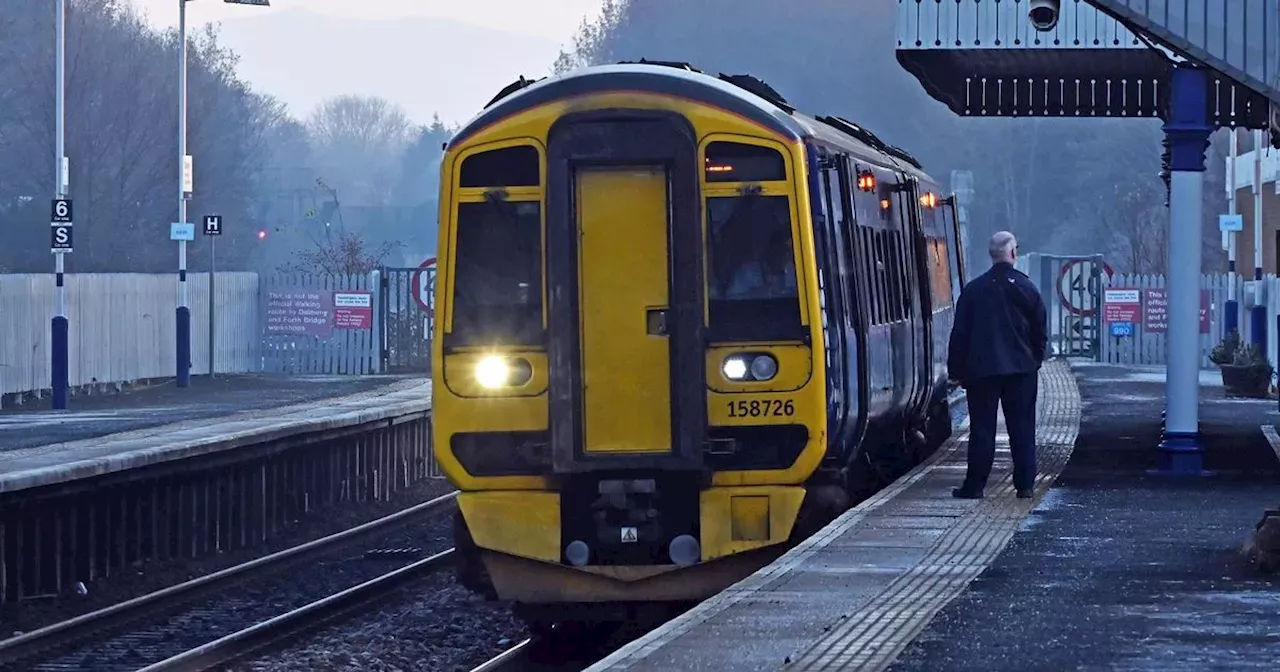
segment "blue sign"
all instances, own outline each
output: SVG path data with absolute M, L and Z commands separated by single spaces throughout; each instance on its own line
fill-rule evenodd
M 1110 333 L 1112 337 L 1119 338 L 1128 338 L 1133 336 L 1134 331 L 1134 327 L 1133 323 L 1123 322 L 1114 322 L 1110 324 Z
M 170 237 L 171 241 L 194 241 L 195 237 L 195 225 L 191 223 L 170 223 Z

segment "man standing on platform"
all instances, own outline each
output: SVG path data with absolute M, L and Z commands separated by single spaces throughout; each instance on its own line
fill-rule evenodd
M 966 389 L 970 423 L 967 471 L 964 483 L 951 491 L 954 498 L 981 499 L 994 461 L 998 407 L 1003 407 L 1014 467 L 1013 480 L 1018 498 L 1032 498 L 1036 473 L 1036 404 L 1038 393 L 1038 372 L 1047 352 L 1047 312 L 1040 293 L 1027 276 L 1014 268 L 1018 244 L 1012 233 L 1000 231 L 989 240 L 992 269 L 965 285 L 957 302 L 954 325 L 950 338 L 948 358 L 949 375 Z

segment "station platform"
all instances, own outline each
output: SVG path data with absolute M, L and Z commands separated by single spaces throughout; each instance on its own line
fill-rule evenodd
M 179 390 L 172 386 L 120 395 L 76 398 L 73 410 L 59 411 L 14 409 L 0 412 L 0 493 L 50 485 L 165 462 L 203 455 L 304 433 L 353 426 L 431 410 L 431 382 L 421 377 L 387 376 L 248 376 L 194 380 L 190 388 Z
M 1147 473 L 1157 464 L 1164 382 L 1159 368 L 1130 369 L 1054 360 L 1042 368 L 1038 415 L 1039 470 L 1035 499 L 1015 499 L 1004 431 L 984 501 L 956 500 L 949 493 L 964 478 L 967 423 L 929 460 L 761 570 L 597 663 L 589 670 L 1019 670 L 1110 669 L 1138 670 L 1273 669 L 1280 644 L 1280 611 L 1274 607 L 1280 580 L 1261 577 L 1238 550 L 1266 509 L 1280 504 L 1280 450 L 1275 402 L 1227 399 L 1214 371 L 1202 377 L 1202 436 L 1211 477 L 1173 478 Z
M 0 461 L 5 459 L 5 452 L 44 445 L 71 442 L 191 420 L 216 419 L 239 413 L 303 403 L 375 390 L 400 381 L 402 377 L 380 376 L 290 376 L 239 374 L 192 378 L 190 387 L 180 390 L 172 379 L 159 384 L 108 394 L 78 395 L 69 400 L 69 410 L 53 411 L 48 398 L 24 405 L 0 409 Z

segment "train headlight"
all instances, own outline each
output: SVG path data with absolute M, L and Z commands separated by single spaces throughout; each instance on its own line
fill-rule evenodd
M 725 360 L 722 366 L 722 371 L 726 378 L 733 381 L 741 381 L 746 380 L 748 373 L 748 366 L 745 358 L 739 357 L 732 357 Z
M 532 368 L 528 361 L 520 358 L 508 358 L 494 355 L 485 357 L 477 363 L 475 371 L 476 380 L 483 387 L 490 389 L 522 385 L 528 382 L 532 376 Z
M 762 382 L 770 380 L 778 373 L 778 363 L 771 354 L 750 354 L 736 354 L 726 358 L 722 364 L 722 372 L 726 379 L 736 382 Z

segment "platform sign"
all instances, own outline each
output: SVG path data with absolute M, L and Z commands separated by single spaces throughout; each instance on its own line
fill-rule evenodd
M 372 328 L 373 316 L 373 293 L 366 291 L 335 291 L 333 295 L 333 326 L 337 329 L 360 330 L 368 330 Z
M 1110 335 L 1115 338 L 1131 338 L 1134 334 L 1134 326 L 1133 322 L 1112 322 L 1109 324 L 1110 330 Z
M 194 241 L 195 237 L 195 226 L 191 223 L 170 223 L 170 241 Z
M 332 335 L 333 293 L 310 289 L 290 289 L 277 291 L 267 291 L 264 300 L 264 331 L 267 336 L 307 336 L 326 338 Z
M 53 199 L 51 205 L 51 223 L 57 224 L 61 223 L 70 224 L 73 220 L 73 204 L 71 199 Z
M 72 252 L 73 246 L 73 226 L 69 223 L 54 223 L 51 227 L 51 252 L 55 254 L 62 254 Z
M 1224 214 L 1219 216 L 1219 227 L 1221 232 L 1226 233 L 1243 231 L 1243 216 L 1239 214 Z
M 1145 289 L 1143 293 L 1143 327 L 1145 333 L 1166 333 L 1168 329 L 1168 306 L 1167 291 L 1163 289 Z M 1209 314 L 1210 302 L 1209 291 L 1201 288 L 1200 292 L 1199 333 L 1207 335 L 1210 331 L 1210 323 Z
M 1118 288 L 1104 290 L 1103 312 L 1104 322 L 1109 324 L 1126 323 L 1131 325 L 1139 320 L 1141 301 L 1141 293 L 1139 289 Z

